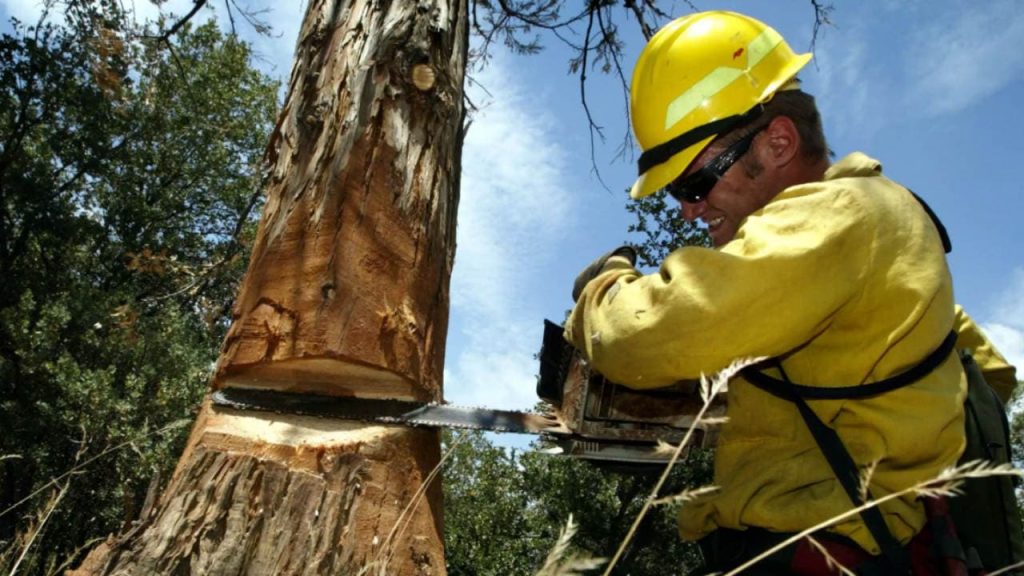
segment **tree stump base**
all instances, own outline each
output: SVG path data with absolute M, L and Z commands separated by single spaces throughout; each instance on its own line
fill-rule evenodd
M 301 575 L 374 574 L 444 574 L 440 521 L 430 510 L 441 510 L 439 484 L 432 485 L 413 503 L 424 481 L 419 470 L 431 470 L 424 461 L 439 460 L 437 432 L 285 415 L 265 415 L 207 408 L 196 426 L 203 431 L 186 452 L 162 501 L 142 515 L 134 528 L 94 549 L 72 576 L 159 574 L 203 574 L 209 576 L 247 574 Z

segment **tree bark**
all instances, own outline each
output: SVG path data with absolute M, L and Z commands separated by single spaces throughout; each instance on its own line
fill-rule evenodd
M 261 387 L 303 393 L 440 400 L 464 120 L 463 93 L 468 23 L 465 0 L 311 0 L 300 32 L 288 95 L 267 149 L 266 204 L 245 278 L 211 386 Z M 424 484 L 440 458 L 437 432 L 274 414 L 224 410 L 204 405 L 170 485 L 132 529 L 94 549 L 74 574 L 358 574 L 444 574 L 440 486 Z

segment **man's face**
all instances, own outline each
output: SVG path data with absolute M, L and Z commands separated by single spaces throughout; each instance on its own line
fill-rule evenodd
M 726 170 L 705 198 L 695 203 L 682 202 L 682 210 L 685 219 L 690 222 L 700 219 L 708 226 L 708 232 L 715 247 L 720 247 L 734 238 L 741 222 L 752 213 L 763 207 L 775 194 L 767 184 L 764 169 L 757 159 L 758 149 L 766 135 L 762 133 L 755 136 L 747 153 Z M 714 142 L 704 150 L 684 173 L 683 178 L 696 172 L 713 160 L 727 148 Z

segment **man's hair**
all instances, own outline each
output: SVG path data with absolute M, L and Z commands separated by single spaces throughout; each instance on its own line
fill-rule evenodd
M 739 128 L 721 138 L 723 147 L 729 145 L 751 132 L 769 124 L 775 117 L 782 116 L 790 118 L 796 127 L 801 140 L 801 154 L 807 159 L 813 161 L 826 160 L 832 153 L 827 144 L 820 115 L 813 96 L 799 90 L 784 90 L 776 93 L 763 107 L 763 111 L 751 124 Z
M 771 100 L 765 104 L 765 110 L 758 122 L 766 124 L 776 117 L 784 115 L 793 121 L 801 138 L 802 146 L 801 150 L 804 157 L 812 161 L 821 160 L 826 160 L 831 153 L 827 144 L 820 115 L 813 96 L 799 90 L 778 91 Z

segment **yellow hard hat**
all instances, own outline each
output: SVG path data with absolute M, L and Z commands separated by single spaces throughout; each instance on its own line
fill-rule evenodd
M 629 194 L 635 199 L 645 197 L 672 182 L 715 137 L 752 119 L 759 111 L 758 105 L 768 101 L 773 94 L 788 84 L 811 58 L 813 54 L 795 54 L 779 33 L 760 21 L 740 14 L 722 11 L 708 11 L 689 15 L 672 21 L 653 36 L 641 54 L 634 71 L 631 88 L 631 116 L 633 131 L 643 152 L 639 160 L 639 176 Z

